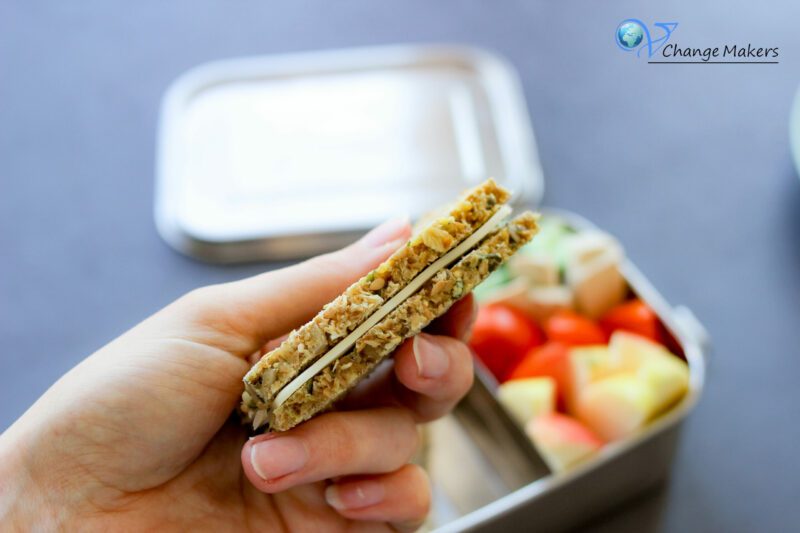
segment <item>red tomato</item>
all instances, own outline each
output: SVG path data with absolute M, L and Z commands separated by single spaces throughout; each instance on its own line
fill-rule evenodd
M 619 329 L 635 333 L 659 343 L 664 343 L 660 321 L 652 309 L 639 299 L 635 299 L 618 305 L 607 312 L 598 322 L 608 336 L 614 331 Z
M 509 375 L 509 380 L 536 377 L 552 377 L 556 383 L 556 392 L 559 406 L 564 406 L 564 395 L 569 385 L 570 368 L 569 347 L 559 342 L 548 341 L 547 343 L 539 347 L 531 349 Z
M 543 343 L 544 337 L 537 325 L 530 320 L 521 311 L 502 304 L 492 304 L 479 307 L 477 318 L 472 330 L 470 345 L 499 381 L 505 381 L 509 373 L 525 355 L 528 350 Z
M 543 327 L 549 341 L 553 341 L 560 342 L 570 346 L 601 344 L 607 343 L 607 336 L 599 326 L 591 320 L 573 311 L 567 310 L 560 310 L 555 313 L 544 322 Z

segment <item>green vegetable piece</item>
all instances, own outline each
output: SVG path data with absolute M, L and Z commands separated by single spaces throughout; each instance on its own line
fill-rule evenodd
M 510 278 L 507 267 L 503 265 L 492 273 L 479 285 L 473 290 L 473 293 L 478 300 L 481 301 L 488 299 L 492 294 L 509 282 Z
M 540 222 L 540 230 L 530 243 L 521 248 L 520 253 L 528 255 L 542 255 L 550 257 L 556 260 L 556 261 L 562 269 L 565 263 L 565 244 L 574 233 L 572 229 L 556 219 L 550 218 L 543 218 Z

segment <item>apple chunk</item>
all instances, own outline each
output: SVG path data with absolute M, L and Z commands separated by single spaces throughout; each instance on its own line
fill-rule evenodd
M 533 418 L 553 411 L 555 406 L 556 385 L 554 379 L 547 377 L 517 379 L 506 382 L 499 387 L 498 396 L 500 403 L 506 408 L 517 423 L 523 426 Z
M 618 242 L 609 235 L 601 232 L 587 231 L 570 237 L 565 246 L 567 260 L 566 265 L 566 280 L 574 292 L 576 308 L 582 313 L 593 319 L 598 318 L 624 300 L 628 286 L 619 269 L 624 256 L 624 252 Z
M 572 309 L 573 305 L 573 295 L 571 289 L 564 285 L 557 285 L 555 286 L 546 286 L 534 287 L 528 290 L 526 294 L 526 312 L 535 320 L 542 323 L 559 310 Z
M 614 374 L 617 370 L 614 365 L 611 355 L 607 347 L 603 345 L 591 345 L 593 346 L 573 347 L 569 352 L 569 367 L 567 373 L 567 377 L 564 387 L 564 397 L 567 410 L 573 415 L 577 412 L 580 397 L 589 385 L 603 378 Z
M 689 370 L 686 363 L 661 345 L 638 335 L 618 330 L 612 336 L 609 344 L 610 366 L 611 375 L 590 383 L 582 389 L 577 401 L 576 415 L 606 440 L 615 440 L 628 436 L 642 427 L 650 420 L 680 400 L 689 388 Z
M 633 373 L 625 373 L 605 378 L 586 387 L 581 396 L 577 408 L 577 417 L 603 438 L 607 440 L 618 440 L 631 434 L 643 426 L 656 413 L 656 401 L 653 392 L 646 382 Z
M 630 371 L 635 371 L 638 377 L 650 388 L 654 398 L 656 412 L 660 412 L 668 408 L 682 397 L 688 389 L 689 381 L 689 371 L 687 363 L 668 351 L 664 346 L 636 334 L 621 331 L 617 331 L 612 335 L 609 346 L 609 350 L 617 365 L 621 370 Z
M 555 286 L 559 284 L 559 266 L 554 258 L 546 255 L 528 254 L 520 254 L 512 258 L 508 263 L 510 272 L 513 276 L 525 279 L 531 286 Z
M 553 412 L 533 419 L 526 425 L 526 432 L 542 455 L 546 462 L 554 472 L 561 472 L 591 455 L 603 446 L 603 442 L 596 434 L 572 417 Z
M 611 365 L 612 361 L 607 347 L 603 345 L 584 346 L 570 348 L 562 343 L 554 342 L 549 342 L 542 346 L 531 350 L 517 367 L 510 373 L 510 379 L 514 380 L 523 378 L 544 377 L 552 378 L 556 384 L 556 391 L 559 407 L 574 414 L 581 391 L 590 383 L 612 373 Z

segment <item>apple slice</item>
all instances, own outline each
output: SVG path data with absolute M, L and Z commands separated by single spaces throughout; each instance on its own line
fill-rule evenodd
M 589 231 L 572 236 L 565 247 L 567 260 L 566 277 L 568 284 L 573 288 L 577 310 L 593 319 L 599 318 L 610 309 L 623 301 L 627 293 L 627 282 L 618 270 L 625 254 L 618 242 L 612 236 L 596 231 Z
M 538 322 L 545 320 L 557 311 L 572 308 L 573 295 L 569 287 L 562 285 L 531 287 L 528 278 L 518 277 L 504 285 L 493 288 L 491 292 L 480 295 L 480 301 L 485 304 L 500 303 L 514 307 L 522 311 L 532 319 Z
M 527 293 L 530 289 L 527 280 L 520 278 L 512 279 L 512 280 L 505 285 L 496 289 L 482 300 L 485 305 L 497 303 L 509 305 L 527 313 L 528 301 Z
M 619 271 L 619 262 L 615 259 L 607 257 L 601 257 L 587 265 L 577 265 L 571 269 L 569 279 L 574 293 L 576 306 L 584 314 L 593 319 L 599 318 L 608 310 L 624 300 L 627 293 L 627 283 Z
M 686 362 L 670 352 L 662 345 L 638 335 L 623 331 L 617 331 L 612 335 L 609 345 L 609 350 L 616 366 L 625 371 L 635 371 L 638 377 L 650 388 L 654 398 L 656 412 L 661 412 L 668 408 L 682 397 L 687 392 L 689 383 L 689 370 Z
M 569 350 L 569 365 L 564 386 L 564 393 L 565 405 L 569 413 L 576 415 L 580 397 L 589 385 L 618 371 L 615 365 L 608 348 L 604 345 L 592 345 L 588 346 L 574 347 Z
M 525 279 L 532 286 L 555 286 L 559 284 L 559 267 L 556 261 L 553 257 L 547 255 L 531 254 L 520 254 L 513 257 L 509 260 L 508 267 L 512 276 Z
M 594 433 L 577 420 L 569 416 L 553 412 L 532 419 L 526 426 L 526 433 L 533 442 L 547 463 L 554 472 L 561 472 L 590 456 L 603 446 L 603 441 Z
M 652 389 L 647 383 L 634 373 L 625 373 L 604 378 L 587 386 L 580 396 L 577 408 L 578 418 L 603 438 L 607 440 L 616 440 L 626 437 L 642 427 L 656 413 L 657 407 L 656 399 Z
M 535 417 L 552 412 L 555 406 L 556 385 L 554 379 L 547 377 L 518 379 L 505 382 L 498 388 L 498 398 L 500 402 L 509 412 L 514 420 L 522 426 Z
M 546 320 L 555 313 L 559 311 L 573 308 L 573 294 L 571 289 L 565 285 L 557 285 L 553 286 L 538 286 L 529 289 L 526 294 L 526 312 L 535 320 L 542 322 Z
M 648 421 L 674 404 L 687 392 L 689 383 L 689 370 L 686 362 L 672 354 L 663 346 L 638 335 L 623 331 L 616 331 L 611 338 L 608 349 L 609 359 L 606 366 L 585 371 L 591 377 L 583 379 L 580 373 L 581 355 L 573 360 L 573 379 L 579 392 L 573 396 L 573 408 L 577 416 L 605 439 L 614 440 L 628 436 L 645 425 Z
M 618 330 L 612 333 L 609 342 L 609 347 L 612 352 L 621 365 L 634 368 L 638 366 L 643 362 L 647 360 L 666 358 L 670 359 L 674 359 L 682 362 L 682 360 L 667 350 L 663 345 L 638 334 L 622 330 Z
M 556 382 L 558 406 L 572 414 L 576 412 L 578 397 L 588 384 L 613 373 L 612 359 L 606 346 L 602 345 L 586 346 L 570 348 L 562 343 L 549 341 L 545 344 L 531 350 L 509 375 L 510 380 L 538 377 L 550 377 Z

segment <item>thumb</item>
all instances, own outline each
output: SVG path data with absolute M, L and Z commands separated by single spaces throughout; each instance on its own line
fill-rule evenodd
M 170 312 L 174 318 L 190 328 L 192 340 L 211 344 L 243 357 L 249 356 L 268 340 L 279 336 L 309 320 L 325 305 L 358 279 L 376 267 L 402 245 L 410 237 L 411 229 L 407 216 L 390 220 L 375 228 L 353 244 L 341 250 L 313 258 L 293 266 L 269 272 L 234 282 L 210 286 L 193 291 L 165 310 Z

